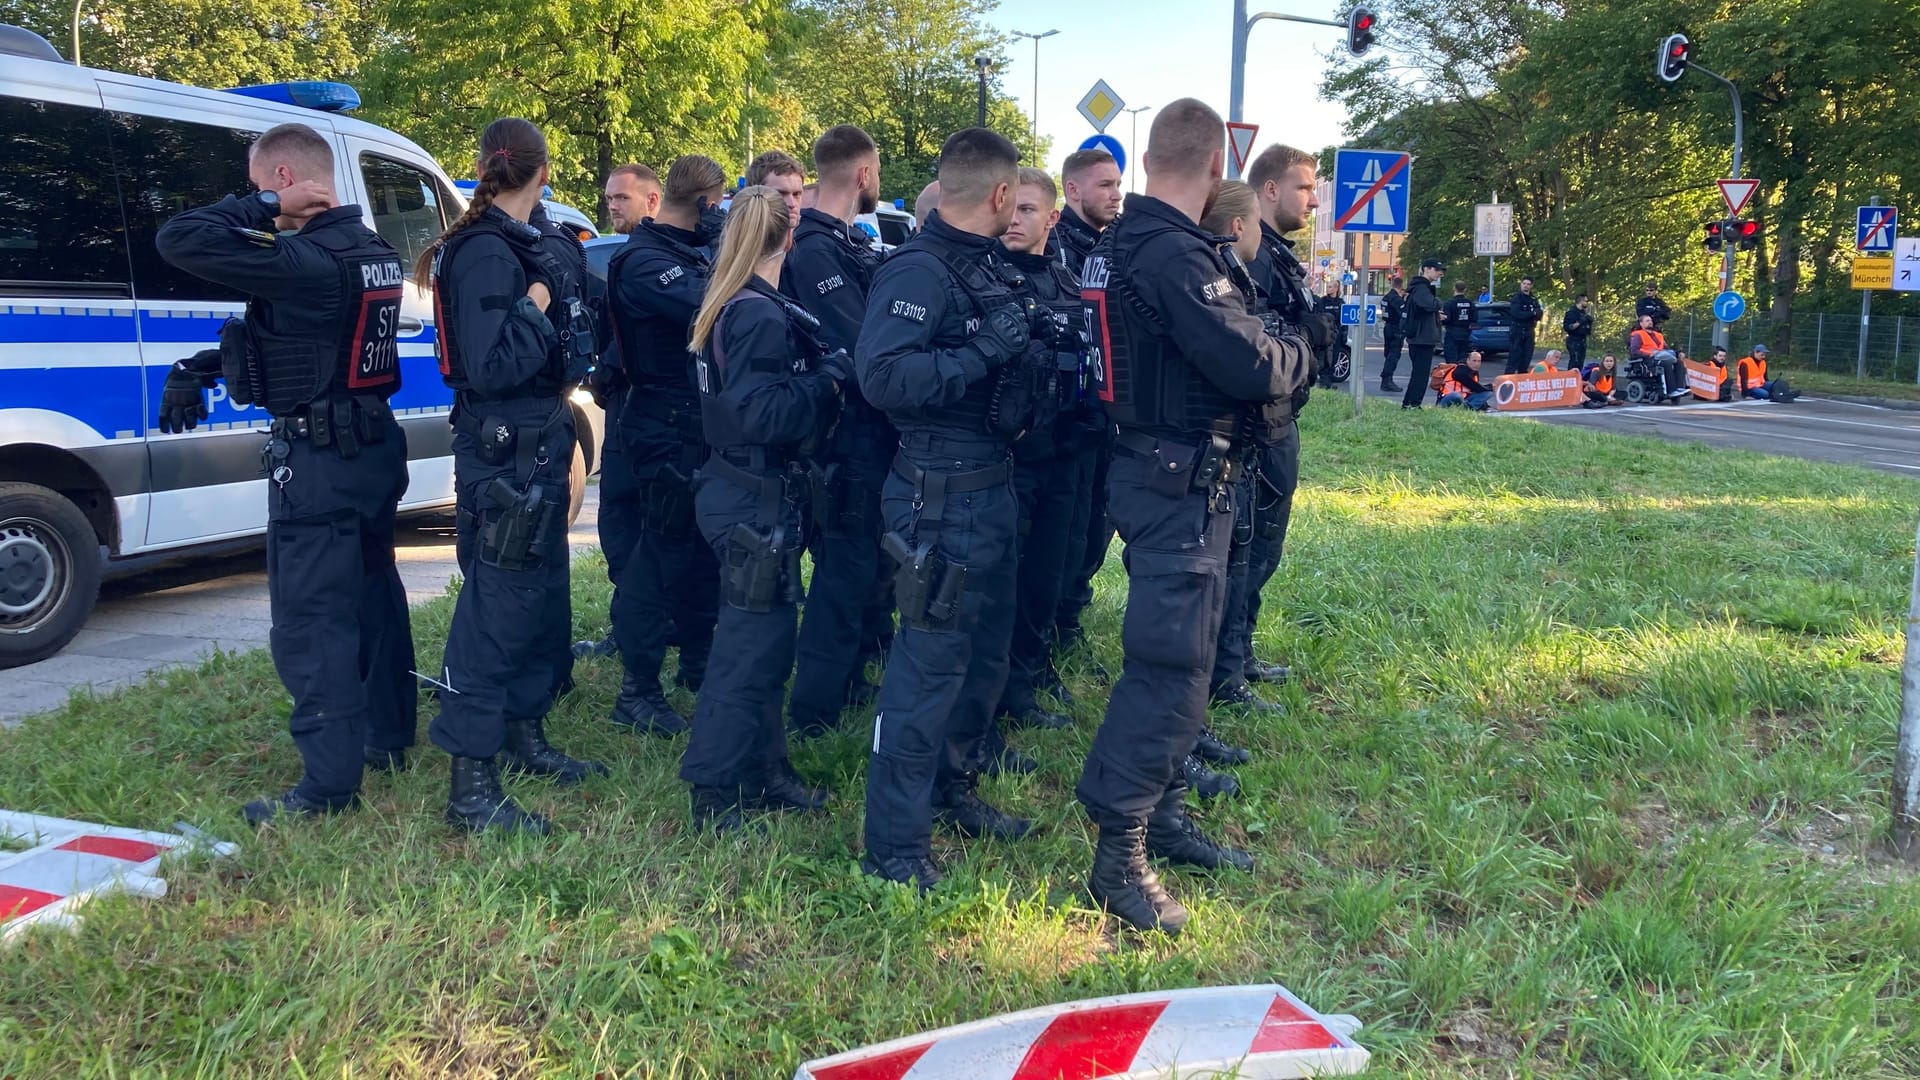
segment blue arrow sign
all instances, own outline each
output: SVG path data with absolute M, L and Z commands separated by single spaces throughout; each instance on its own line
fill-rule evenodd
M 1335 151 L 1333 228 L 1338 231 L 1392 234 L 1407 234 L 1411 167 L 1410 156 L 1405 152 L 1342 149 Z
M 1862 253 L 1890 253 L 1894 250 L 1897 225 L 1897 209 L 1890 207 L 1858 207 L 1856 248 Z
M 1746 302 L 1739 293 L 1732 291 L 1724 291 L 1716 296 L 1713 302 L 1713 310 L 1716 320 L 1725 323 L 1732 323 L 1743 317 L 1746 310 Z
M 1112 155 L 1119 170 L 1124 174 L 1126 163 L 1126 153 L 1121 143 L 1114 137 L 1104 134 L 1097 134 L 1086 138 L 1077 149 L 1084 150 L 1101 149 Z

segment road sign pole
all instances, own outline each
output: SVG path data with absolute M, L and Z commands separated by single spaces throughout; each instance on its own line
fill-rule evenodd
M 1906 642 L 1902 675 L 1902 708 L 1898 724 L 1891 797 L 1891 842 L 1895 854 L 1914 864 L 1920 864 L 1920 557 L 1917 557 L 1906 626 Z
M 1731 96 L 1734 125 L 1731 178 L 1742 179 L 1744 125 L 1742 104 L 1738 89 L 1730 80 L 1696 63 L 1689 63 L 1688 70 L 1697 70 L 1725 86 Z M 1730 243 L 1722 247 L 1721 292 L 1732 291 L 1734 279 L 1735 245 Z M 1728 348 L 1730 339 L 1730 324 L 1716 320 L 1713 342 L 1715 347 Z
M 1367 318 L 1370 264 L 1370 233 L 1360 233 L 1359 237 L 1360 251 L 1359 265 L 1358 317 L 1350 339 L 1351 358 L 1348 377 L 1352 385 L 1355 417 L 1359 417 L 1363 411 L 1366 379 L 1365 354 L 1367 335 Z
M 1866 361 L 1871 312 L 1872 289 L 1862 289 L 1862 305 L 1856 363 L 1856 380 L 1866 379 Z M 1881 205 L 1881 199 L 1875 195 L 1870 201 L 1869 206 L 1877 207 Z

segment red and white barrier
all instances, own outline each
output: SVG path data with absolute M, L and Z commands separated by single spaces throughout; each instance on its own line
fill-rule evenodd
M 1260 985 L 1194 989 L 1095 999 L 1013 1013 L 852 1051 L 801 1065 L 794 1080 L 1140 1080 L 1192 1080 L 1230 1075 L 1241 1080 L 1348 1075 L 1364 1071 L 1371 1055 L 1349 1037 L 1361 1026 L 1352 1016 L 1319 1014 L 1280 985 Z
M 189 836 L 125 829 L 72 820 L 0 810 L 0 835 L 31 846 L 21 852 L 0 852 L 0 945 L 32 926 L 78 928 L 79 918 L 72 910 L 92 897 L 111 891 L 149 898 L 165 896 L 167 883 L 155 875 L 163 858 L 176 847 L 203 845 Z M 237 849 L 229 843 L 204 844 L 217 855 L 228 855 Z

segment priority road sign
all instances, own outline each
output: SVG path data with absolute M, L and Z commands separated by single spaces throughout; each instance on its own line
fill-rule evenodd
M 1230 151 L 1236 171 L 1244 170 L 1258 129 L 1257 125 L 1239 122 L 1229 122 L 1226 126 Z
M 1907 292 L 1920 292 L 1920 238 L 1901 238 L 1897 240 L 1893 261 L 1893 276 L 1891 287 L 1894 291 Z
M 1124 107 L 1124 100 L 1102 79 L 1098 79 L 1076 106 L 1078 110 L 1098 132 L 1103 133 L 1112 120 L 1117 117 Z
M 1098 149 L 1107 151 L 1114 159 L 1117 169 L 1124 174 L 1127 159 L 1124 147 L 1115 137 L 1102 134 L 1097 134 L 1086 138 L 1077 149 L 1084 150 Z
M 1745 299 L 1738 293 L 1730 290 L 1718 294 L 1713 301 L 1713 310 L 1716 320 L 1725 323 L 1732 323 L 1743 317 L 1746 307 Z
M 1404 234 L 1408 231 L 1411 161 L 1408 153 L 1397 151 L 1342 149 L 1335 151 L 1333 226 L 1336 230 L 1375 233 Z
M 1729 215 L 1737 217 L 1747 205 L 1759 186 L 1759 180 L 1726 178 L 1718 180 L 1718 186 Z
M 1861 206 L 1857 211 L 1856 250 L 1866 253 L 1892 253 L 1897 232 L 1897 210 L 1892 207 Z

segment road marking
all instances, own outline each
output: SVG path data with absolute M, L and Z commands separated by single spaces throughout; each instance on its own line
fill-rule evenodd
M 1920 471 L 1920 466 L 1891 462 L 1875 461 L 1870 464 L 1887 467 L 1916 471 Z
M 1827 439 L 1810 438 L 1770 432 L 1768 438 L 1812 443 L 1824 446 L 1874 450 L 1880 452 L 1895 448 L 1877 445 L 1850 443 Z M 1725 437 L 1736 437 L 1738 433 L 1725 430 L 1708 425 L 1676 420 L 1670 422 L 1675 426 L 1695 428 Z M 1768 451 L 1753 448 L 1763 453 Z
M 1797 421 L 1837 424 L 1841 425 L 1900 432 L 1908 434 L 1920 434 L 1920 424 L 1910 425 L 1891 425 L 1845 420 L 1801 413 L 1793 414 L 1782 413 L 1774 415 L 1775 419 L 1791 422 Z

